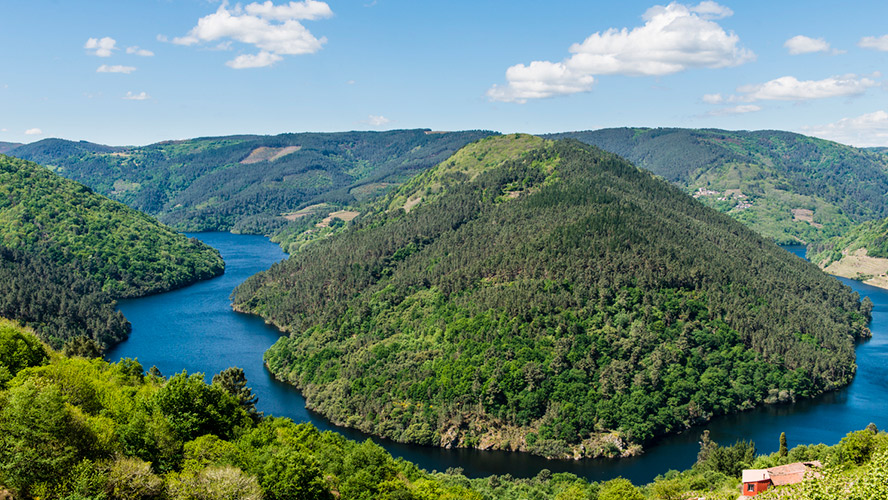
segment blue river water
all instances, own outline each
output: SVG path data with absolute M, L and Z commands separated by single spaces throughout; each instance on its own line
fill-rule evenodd
M 760 453 L 777 451 L 780 432 L 786 431 L 789 445 L 816 443 L 835 444 L 849 431 L 862 429 L 872 421 L 880 428 L 888 428 L 888 291 L 839 278 L 862 296 L 869 296 L 874 304 L 872 325 L 873 339 L 857 346 L 858 375 L 848 387 L 815 399 L 790 405 L 775 405 L 716 419 L 704 426 L 690 429 L 682 434 L 667 436 L 647 446 L 644 454 L 638 457 L 616 460 L 548 460 L 523 453 L 444 449 L 401 444 L 377 438 L 371 438 L 395 456 L 409 460 L 428 470 L 462 469 L 471 478 L 505 473 L 518 477 L 532 477 L 544 468 L 554 472 L 570 472 L 596 482 L 621 476 L 642 484 L 671 469 L 681 470 L 692 466 L 699 448 L 698 439 L 703 429 L 709 429 L 712 439 L 722 444 L 731 444 L 739 439 L 754 440 Z M 364 440 L 371 437 L 358 431 L 334 426 L 321 416 L 306 409 L 304 400 L 296 389 L 273 379 L 262 363 L 263 352 L 279 338 L 279 332 L 257 317 L 233 312 L 230 307 L 230 294 L 234 287 L 252 275 L 287 257 L 277 245 L 263 237 L 216 233 L 190 234 L 220 250 L 226 264 L 225 275 L 172 292 L 119 302 L 119 308 L 134 326 L 131 336 L 108 353 L 107 359 L 137 358 L 146 369 L 155 364 L 166 377 L 183 370 L 205 373 L 207 379 L 230 366 L 242 367 L 254 392 L 259 398 L 258 408 L 267 414 L 288 417 L 298 422 L 311 422 L 320 429 L 338 432 L 351 439 Z M 804 247 L 787 247 L 788 251 L 802 257 Z

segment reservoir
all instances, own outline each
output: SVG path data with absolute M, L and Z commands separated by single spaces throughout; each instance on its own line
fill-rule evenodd
M 835 444 L 848 432 L 862 429 L 872 421 L 882 430 L 888 426 L 888 291 L 840 278 L 862 296 L 869 296 L 874 304 L 872 325 L 873 339 L 857 346 L 858 375 L 848 387 L 815 399 L 788 405 L 770 406 L 717 419 L 678 435 L 668 436 L 648 445 L 644 454 L 638 457 L 616 460 L 548 460 L 523 453 L 452 450 L 396 443 L 378 438 L 371 438 L 395 457 L 402 457 L 430 471 L 460 468 L 471 478 L 505 473 L 517 477 L 532 477 L 544 468 L 554 472 L 570 472 L 595 482 L 621 476 L 638 484 L 647 482 L 671 469 L 681 470 L 692 466 L 699 448 L 698 439 L 704 429 L 710 429 L 712 439 L 727 446 L 739 439 L 754 440 L 759 454 L 778 450 L 780 432 L 786 432 L 789 446 L 813 443 Z M 305 408 L 305 401 L 296 389 L 273 379 L 262 363 L 262 354 L 279 338 L 279 332 L 257 317 L 231 311 L 229 296 L 234 287 L 253 274 L 269 268 L 273 263 L 286 258 L 280 247 L 263 237 L 217 233 L 189 234 L 220 250 L 226 265 L 225 275 L 175 291 L 143 298 L 120 301 L 119 308 L 134 326 L 130 338 L 110 351 L 106 357 L 114 362 L 123 357 L 137 358 L 146 370 L 155 364 L 166 377 L 183 370 L 205 373 L 208 382 L 212 375 L 232 366 L 243 368 L 250 386 L 259 399 L 258 408 L 266 414 L 291 418 L 298 422 L 310 422 L 321 429 L 338 432 L 351 439 L 364 440 L 371 436 L 349 429 L 337 427 Z M 804 247 L 786 247 L 789 252 L 802 256 Z

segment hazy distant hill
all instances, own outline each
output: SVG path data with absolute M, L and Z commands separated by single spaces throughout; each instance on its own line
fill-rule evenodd
M 727 217 L 696 202 L 676 188 L 616 156 L 575 141 L 552 142 L 526 135 L 507 135 L 476 141 L 387 196 L 338 234 L 312 242 L 283 262 L 250 278 L 234 292 L 235 308 L 261 315 L 290 334 L 270 348 L 265 361 L 276 376 L 301 388 L 310 406 L 336 422 L 397 440 L 434 445 L 524 450 L 552 457 L 632 454 L 640 442 L 738 409 L 814 395 L 849 382 L 855 370 L 853 340 L 867 335 L 869 308 L 847 287 Z
M 8 151 L 15 148 L 22 146 L 22 144 L 20 143 L 0 142 L 0 154 L 6 153 Z
M 813 242 L 841 234 L 854 223 L 888 216 L 888 156 L 871 149 L 862 149 L 783 131 L 739 131 L 680 129 L 619 128 L 555 134 L 546 137 L 557 138 L 574 138 L 620 155 L 638 166 L 649 170 L 678 185 L 704 203 L 730 215 L 763 235 L 783 243 L 798 241 Z
M 282 214 L 322 202 L 343 205 L 358 202 L 379 194 L 442 160 L 467 143 L 493 133 L 484 131 L 438 133 L 425 130 L 400 130 L 383 132 L 308 133 L 271 136 L 242 135 L 163 142 L 143 147 L 111 147 L 82 142 L 48 139 L 13 149 L 11 155 L 46 164 L 63 176 L 84 183 L 100 193 L 150 214 L 179 230 L 219 230 L 271 234 L 288 223 Z

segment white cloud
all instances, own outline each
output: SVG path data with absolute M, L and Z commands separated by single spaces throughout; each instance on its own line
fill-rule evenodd
M 736 66 L 755 59 L 755 55 L 750 50 L 740 47 L 738 36 L 732 32 L 727 32 L 713 20 L 733 15 L 731 10 L 711 1 L 705 1 L 694 7 L 674 2 L 666 6 L 653 6 L 643 15 L 644 25 L 630 29 L 611 29 L 593 34 L 581 43 L 575 43 L 568 49 L 572 55 L 560 62 L 534 61 L 528 65 L 520 64 L 508 68 L 506 75 L 508 82 L 506 86 L 493 85 L 486 94 L 491 100 L 521 102 L 531 99 L 589 91 L 596 76 L 617 74 L 635 76 L 662 76 L 693 68 L 718 68 Z
M 525 103 L 528 99 L 543 98 L 589 91 L 594 83 L 595 78 L 590 75 L 571 71 L 565 63 L 554 63 L 546 61 L 534 61 L 527 66 L 520 64 L 507 68 L 506 75 L 509 85 L 502 87 L 494 84 L 487 92 L 487 96 L 492 100 L 496 101 Z
M 761 84 L 741 86 L 736 90 L 744 95 L 736 96 L 731 96 L 730 101 L 750 102 L 760 100 L 774 100 L 797 101 L 846 96 L 854 96 L 863 94 L 868 89 L 877 85 L 877 81 L 865 76 L 850 74 L 841 76 L 835 76 L 820 80 L 811 80 L 801 81 L 792 76 L 785 76 Z
M 725 99 L 721 94 L 718 93 L 714 94 L 707 94 L 703 95 L 702 99 L 705 103 L 712 104 L 719 104 L 724 103 Z
M 888 35 L 884 35 L 880 37 L 875 37 L 871 36 L 862 38 L 858 43 L 859 47 L 873 49 L 881 51 L 888 51 Z
M 112 51 L 116 49 L 116 40 L 109 37 L 104 37 L 100 39 L 94 38 L 89 38 L 83 47 L 91 52 L 91 54 L 101 57 L 108 57 L 112 55 Z
M 830 52 L 830 44 L 821 38 L 815 39 L 802 35 L 798 35 L 789 39 L 784 43 L 784 47 L 788 49 L 789 54 L 794 55 L 819 52 Z
M 367 121 L 371 126 L 378 127 L 385 125 L 391 122 L 391 120 L 381 115 L 369 115 Z
M 128 91 L 122 99 L 127 100 L 143 101 L 151 98 L 147 93 L 143 91 L 135 95 L 133 92 Z
M 127 47 L 126 52 L 128 54 L 132 54 L 144 57 L 151 57 L 155 55 L 152 51 L 146 49 L 142 49 L 137 46 L 133 46 L 131 47 Z
M 244 9 L 248 14 L 266 19 L 282 21 L 293 20 L 314 20 L 332 17 L 333 13 L 329 6 L 324 2 L 313 0 L 306 0 L 302 2 L 291 2 L 285 5 L 275 6 L 270 0 L 263 3 L 252 3 L 247 5 Z
M 283 59 L 281 56 L 266 51 L 262 51 L 257 54 L 251 55 L 241 55 L 232 60 L 226 62 L 226 65 L 232 68 L 236 69 L 255 68 L 269 66 Z
M 0 132 L 8 132 L 8 129 L 6 128 L 2 128 L 1 130 L 0 128 Z
M 803 127 L 805 133 L 830 140 L 859 147 L 888 146 L 888 112 L 882 110 L 850 118 L 844 118 L 833 123 L 826 125 Z
M 745 104 L 711 111 L 708 115 L 714 116 L 735 115 L 739 114 L 743 114 L 760 111 L 762 109 L 760 106 L 751 104 Z
M 239 3 L 230 9 L 227 3 L 223 3 L 215 13 L 200 18 L 196 26 L 185 36 L 173 38 L 172 43 L 189 46 L 204 42 L 220 42 L 225 47 L 232 40 L 260 49 L 258 53 L 250 55 L 243 55 L 225 63 L 230 67 L 238 69 L 267 66 L 281 60 L 284 55 L 310 54 L 319 51 L 326 42 L 326 38 L 317 38 L 301 24 L 301 20 L 313 20 L 333 16 L 332 11 L 326 3 L 314 0 L 307 0 L 275 6 L 270 0 L 263 3 L 254 2 L 242 7 Z M 158 35 L 159 40 L 166 40 L 166 36 Z
M 103 64 L 97 68 L 96 72 L 101 73 L 118 73 L 129 74 L 136 70 L 136 67 L 119 65 L 113 65 L 111 66 Z
M 39 128 L 33 128 L 25 130 L 24 134 L 27 135 L 42 135 L 43 131 Z

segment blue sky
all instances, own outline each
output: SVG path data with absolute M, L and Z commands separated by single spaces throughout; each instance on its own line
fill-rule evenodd
M 431 1 L 403 0 L 214 2 L 206 0 L 119 0 L 113 1 L 7 0 L 0 7 L 0 141 L 29 142 L 53 136 L 116 145 L 142 145 L 162 140 L 226 134 L 425 128 L 440 130 L 478 129 L 538 133 L 628 126 L 790 130 L 861 146 L 888 145 L 888 73 L 888 2 L 764 1 L 675 2 L 637 1 Z

